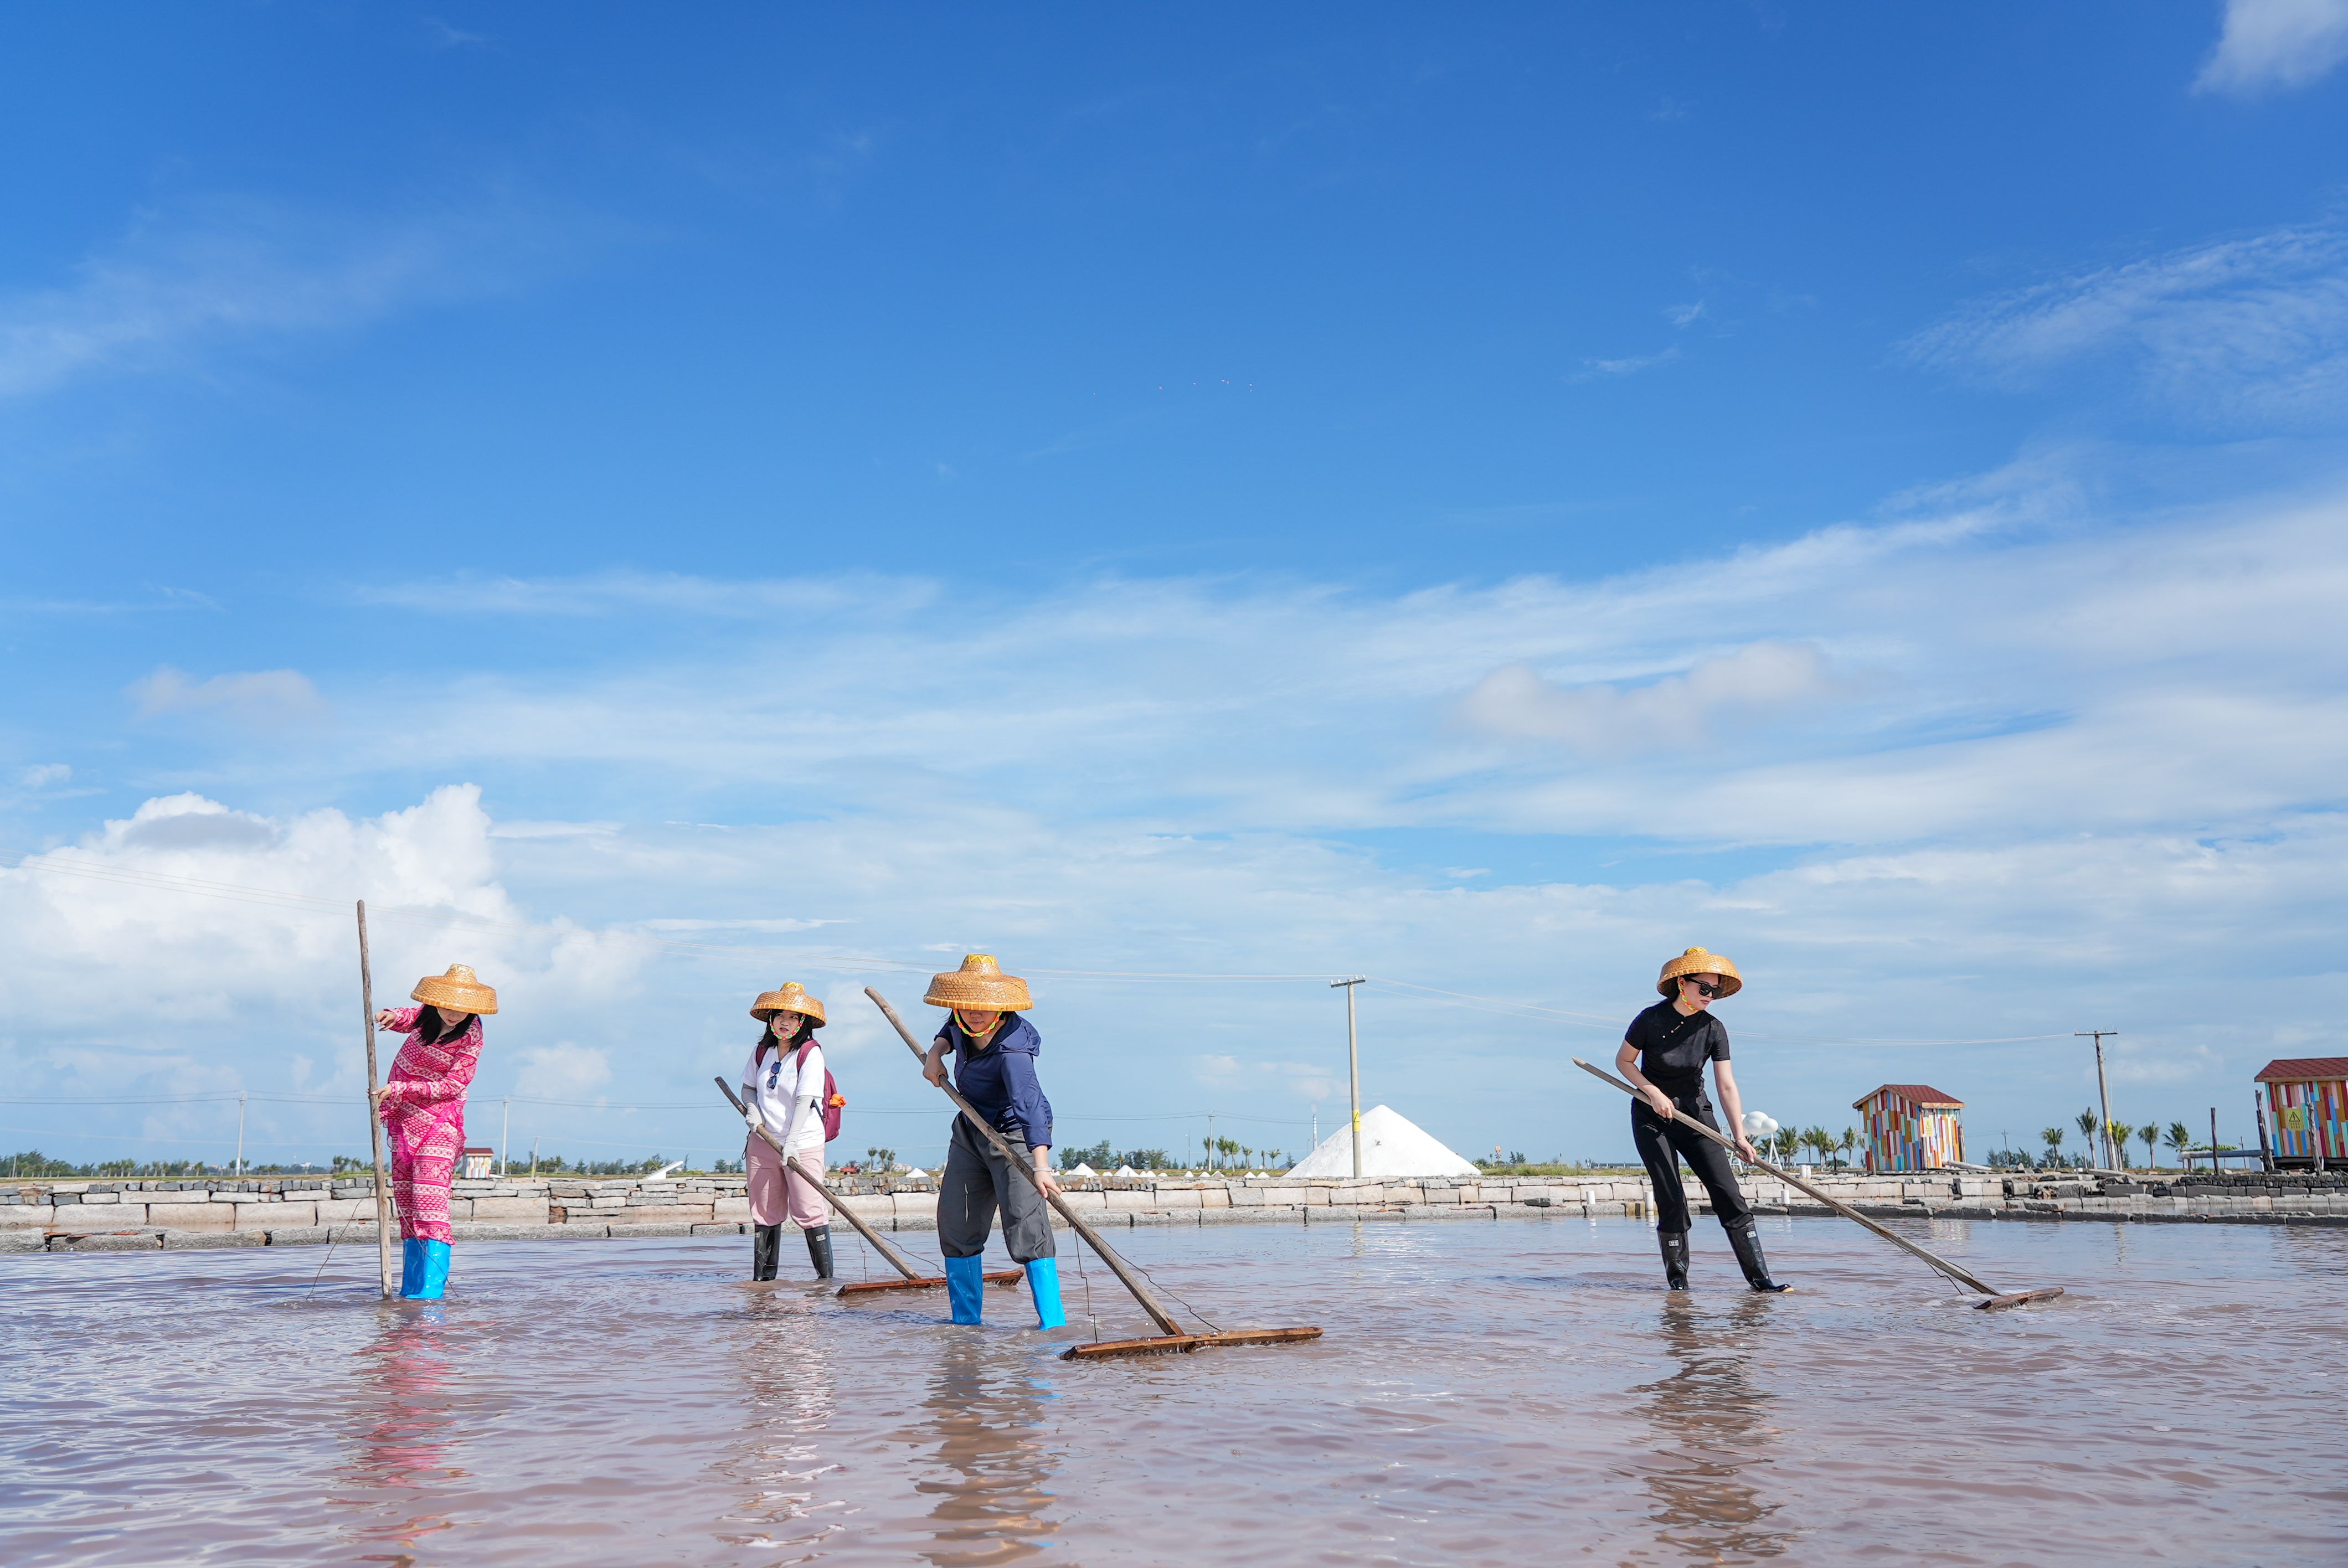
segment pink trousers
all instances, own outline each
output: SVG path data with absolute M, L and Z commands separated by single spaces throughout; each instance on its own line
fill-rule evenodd
M 781 1225 L 786 1215 L 803 1229 L 829 1225 L 829 1208 L 822 1194 L 786 1170 L 781 1158 L 763 1138 L 752 1133 L 745 1148 L 748 1194 L 753 1223 L 761 1225 Z M 819 1149 L 797 1154 L 796 1161 L 819 1177 L 824 1173 L 825 1152 Z

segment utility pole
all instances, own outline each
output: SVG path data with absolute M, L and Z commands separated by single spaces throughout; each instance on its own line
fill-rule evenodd
M 2113 1155 L 2110 1133 L 2111 1119 L 2104 1054 L 2101 1040 L 2107 1035 L 2116 1038 L 2120 1031 L 2102 1030 L 2075 1032 L 2075 1037 L 2094 1039 L 2102 1121 L 2100 1124 L 2104 1151 L 2104 1169 L 2116 1169 L 2116 1163 Z
M 2217 1121 L 2217 1109 L 2214 1105 L 2209 1108 L 2210 1143 L 2213 1175 L 2219 1170 L 2220 1164 L 2218 1153 L 2219 1145 Z
M 540 1139 L 534 1136 L 531 1146 L 530 1167 L 530 1174 L 533 1179 L 537 1173 Z
M 1214 1124 L 1214 1113 L 1210 1112 L 1208 1115 L 1209 1125 L 1206 1139 L 1206 1149 L 1209 1154 L 1208 1168 L 1211 1171 L 1218 1168 L 1215 1163 L 1217 1150 L 1213 1128 Z
M 239 1112 L 235 1169 L 238 1179 L 242 1178 L 247 1095 L 247 1091 L 241 1090 L 239 1095 Z
M 1342 989 L 1345 991 L 1347 1008 L 1350 1091 L 1352 1120 L 1352 1175 L 1356 1178 L 1362 1177 L 1361 1110 L 1360 1106 L 1356 1003 L 1356 988 L 1366 981 L 1366 977 L 1356 976 L 1338 982 L 1331 982 L 1331 989 Z
M 510 1176 L 510 1096 L 502 1101 L 501 1132 L 499 1145 L 499 1173 L 501 1179 Z

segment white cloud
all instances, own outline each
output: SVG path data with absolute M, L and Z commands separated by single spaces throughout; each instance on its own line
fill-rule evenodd
M 2311 85 L 2348 57 L 2348 0 L 2227 0 L 2220 39 L 2193 86 L 2197 92 L 2219 92 L 2249 97 L 2269 90 L 2286 90 Z
M 142 717 L 217 712 L 249 726 L 270 728 L 298 723 L 322 721 L 330 716 L 330 708 L 307 677 L 294 670 L 224 673 L 198 682 L 166 665 L 134 682 L 129 689 Z
M 613 1078 L 609 1050 L 603 1048 L 582 1046 L 567 1040 L 545 1045 L 528 1047 L 520 1052 L 520 1066 L 515 1081 L 518 1092 L 551 1099 L 588 1099 L 611 1083 Z
M 71 284 L 0 297 L 0 396 L 42 394 L 83 375 L 147 372 L 173 367 L 219 344 L 263 343 L 350 330 L 406 308 L 499 292 L 526 276 L 560 264 L 591 237 L 585 225 L 506 200 L 474 201 L 390 217 L 355 217 L 236 199 L 215 199 L 168 212 L 145 214 L 117 246 L 84 260 Z
M 20 780 L 26 788 L 38 789 L 70 782 L 73 771 L 69 764 L 33 764 L 21 770 Z
M 2116 359 L 2123 362 L 2151 396 L 2197 417 L 2225 425 L 2336 420 L 2348 412 L 2348 234 L 2333 227 L 2301 226 L 2199 245 L 2030 287 L 1978 304 L 1909 339 L 1904 349 L 1920 364 L 2017 387 L 2036 385 L 2063 370 Z
M 716 1138 L 711 1074 L 739 1067 L 756 990 L 798 978 L 826 997 L 856 1137 L 932 1159 L 943 1122 L 860 988 L 875 978 L 919 1029 L 921 981 L 966 950 L 997 950 L 1036 988 L 1047 1081 L 1069 1141 L 1161 1142 L 1110 1115 L 1303 1115 L 1343 1086 L 1344 1008 L 1317 977 L 1360 971 L 1562 1008 L 1597 1020 L 1534 1018 L 1375 988 L 1363 999 L 1365 1087 L 1456 1145 L 1617 1150 L 1620 1115 L 1559 1086 L 1559 1045 L 1610 1044 L 1662 957 L 1697 940 L 1730 951 L 1756 980 L 1736 1007 L 1740 1065 L 1787 1121 L 1821 1121 L 1874 1081 L 1912 1074 L 1990 1107 L 2077 1098 L 2078 1062 L 2061 1044 L 1949 1052 L 1798 1044 L 1815 1039 L 1996 1038 L 2115 1025 L 2148 1064 L 2210 1061 L 2196 1077 L 2128 1084 L 2130 1119 L 2213 1102 L 2285 1028 L 2240 1005 L 2284 977 L 2331 973 L 2348 938 L 2335 868 L 2348 855 L 2348 653 L 2331 629 L 2348 593 L 2348 501 L 2331 493 L 2143 518 L 2096 515 L 2098 475 L 2048 460 L 1903 502 L 1900 518 L 1600 579 L 1441 585 L 1391 598 L 1310 584 L 1099 579 L 1002 600 L 983 620 L 942 625 L 921 582 L 823 584 L 788 636 L 726 614 L 643 616 L 611 582 L 596 610 L 642 633 L 593 666 L 349 681 L 343 757 L 234 738 L 204 794 L 164 794 L 71 850 L 110 868 L 298 894 L 294 901 L 0 872 L 0 1064 L 37 1092 L 105 1081 L 129 1060 L 159 1084 L 288 1082 L 302 1054 L 342 1093 L 355 1075 L 349 899 L 376 908 L 380 995 L 454 960 L 475 962 L 505 993 L 476 1102 L 513 1090 L 535 1050 L 602 1050 L 612 1100 L 695 1107 L 613 1128 L 547 1111 L 550 1138 Z M 328 797 L 387 757 L 426 755 L 517 802 L 510 833 L 465 788 L 381 819 L 231 809 L 251 799 Z M 1499 726 L 1567 749 L 1449 724 L 1462 693 L 1511 665 L 1536 671 Z M 780 588 L 660 579 L 649 592 L 716 605 Z M 411 614 L 467 613 L 461 597 L 417 584 Z M 1167 987 L 1125 975 L 1308 976 Z M 517 603 L 575 603 L 553 580 L 513 585 Z M 439 723 L 453 690 L 475 722 L 453 738 Z M 353 1147 L 341 1112 L 318 1112 L 319 1136 Z
M 1504 738 L 1554 741 L 1591 753 L 1684 747 L 1704 742 L 1720 721 L 1754 718 L 1826 693 L 1832 682 L 1818 649 L 1801 644 L 1757 642 L 1731 652 L 1698 660 L 1684 671 L 1632 688 L 1596 682 L 1560 688 L 1522 663 L 1507 665 L 1482 679 L 1460 702 L 1461 718 L 1469 727 Z

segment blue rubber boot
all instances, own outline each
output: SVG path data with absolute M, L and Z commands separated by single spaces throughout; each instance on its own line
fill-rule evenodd
M 407 1299 L 419 1298 L 424 1288 L 426 1271 L 424 1249 L 426 1244 L 422 1238 L 403 1238 L 402 1245 L 399 1296 Z
M 421 1283 L 413 1298 L 424 1300 L 438 1300 L 443 1297 L 451 1263 L 451 1248 L 448 1243 L 433 1240 L 423 1240 L 416 1243 L 422 1250 Z
M 1025 1266 L 1031 1296 L 1038 1315 L 1038 1328 L 1046 1330 L 1064 1326 L 1066 1322 L 1062 1301 L 1056 1257 L 1031 1261 Z
M 952 1321 L 956 1324 L 976 1325 L 982 1322 L 984 1265 L 982 1255 L 944 1258 Z

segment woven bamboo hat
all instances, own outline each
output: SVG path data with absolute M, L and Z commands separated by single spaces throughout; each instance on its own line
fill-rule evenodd
M 410 993 L 412 999 L 433 1006 L 476 1015 L 493 1015 L 499 1010 L 495 989 L 479 981 L 474 970 L 468 965 L 452 964 L 444 974 L 422 978 Z
M 1034 1006 L 1025 979 L 1002 973 L 996 958 L 984 953 L 966 956 L 958 970 L 935 975 L 923 999 L 928 1005 L 983 1011 L 1011 1011 L 1029 1009 Z
M 750 1010 L 750 1015 L 763 1021 L 770 1021 L 775 1012 L 787 1011 L 802 1015 L 819 1027 L 827 1021 L 823 1003 L 808 995 L 800 982 L 791 981 L 776 989 L 760 994 Z
M 1731 960 L 1699 947 L 1692 947 L 1663 965 L 1657 984 L 1659 993 L 1668 998 L 1675 993 L 1674 982 L 1683 976 L 1715 973 L 1722 977 L 1721 997 L 1732 996 L 1742 989 L 1741 977 Z

